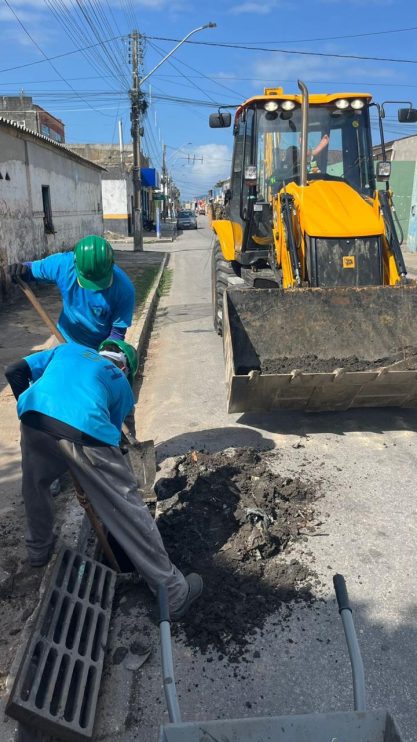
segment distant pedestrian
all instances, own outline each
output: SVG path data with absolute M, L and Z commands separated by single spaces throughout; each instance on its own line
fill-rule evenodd
M 202 591 L 202 578 L 194 573 L 185 577 L 170 561 L 155 523 L 139 494 L 135 477 L 120 448 L 121 425 L 135 403 L 128 377 L 136 375 L 137 359 L 135 349 L 122 341 L 114 345 L 106 340 L 99 352 L 73 342 L 28 356 L 6 369 L 6 376 L 18 401 L 17 410 L 21 423 L 22 472 L 22 491 L 27 518 L 26 543 L 30 565 L 40 567 L 47 563 L 53 551 L 54 545 L 52 500 L 49 487 L 52 481 L 69 469 L 77 480 L 101 521 L 119 543 L 154 593 L 162 582 L 167 586 L 171 615 L 174 620 L 182 617 Z
M 71 341 L 97 349 L 105 338 L 124 339 L 127 328 L 131 325 L 135 298 L 134 286 L 124 271 L 114 264 L 114 252 L 109 242 L 98 235 L 90 235 L 85 237 L 76 244 L 72 252 L 57 253 L 40 260 L 13 264 L 8 268 L 13 281 L 17 276 L 26 281 L 53 282 L 59 287 L 63 304 L 58 323 L 58 328 L 67 341 Z

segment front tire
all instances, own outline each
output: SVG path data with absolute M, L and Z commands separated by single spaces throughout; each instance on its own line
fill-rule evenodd
M 215 331 L 221 336 L 223 332 L 223 298 L 224 292 L 229 285 L 236 283 L 241 283 L 234 270 L 232 262 L 226 261 L 223 256 L 218 239 L 213 246 L 212 259 L 212 294 L 213 322 Z

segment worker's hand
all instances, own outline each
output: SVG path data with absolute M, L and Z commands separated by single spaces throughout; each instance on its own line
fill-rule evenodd
M 314 156 L 318 154 L 325 149 L 328 145 L 330 141 L 329 135 L 325 134 L 320 141 L 317 146 L 313 148 L 311 152 L 311 156 Z
M 30 268 L 22 263 L 14 263 L 9 266 L 8 270 L 11 280 L 15 283 L 17 283 L 17 278 L 20 278 L 22 280 L 28 280 L 31 274 Z

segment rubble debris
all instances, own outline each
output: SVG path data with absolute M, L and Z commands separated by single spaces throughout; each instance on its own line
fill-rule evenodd
M 415 370 L 417 366 L 416 354 L 417 348 L 407 348 L 387 356 L 375 359 L 367 359 L 354 356 L 343 358 L 332 357 L 327 359 L 321 358 L 315 355 L 307 355 L 299 357 L 284 357 L 276 359 L 263 359 L 261 371 L 265 374 L 290 374 L 294 369 L 299 369 L 305 373 L 332 373 L 339 368 L 343 368 L 349 372 L 375 370 L 382 367 L 389 366 L 400 361 L 404 361 L 404 369 Z
M 286 552 L 297 540 L 305 538 L 306 527 L 312 527 L 314 516 L 314 502 L 318 496 L 317 487 L 298 478 L 287 477 L 273 472 L 268 463 L 268 454 L 248 448 L 230 449 L 214 454 L 199 452 L 197 457 L 192 452 L 177 459 L 172 476 L 159 480 L 156 485 L 158 500 L 158 525 L 170 557 L 185 572 L 196 571 L 202 574 L 205 587 L 203 595 L 181 626 L 188 644 L 205 652 L 214 649 L 237 661 L 254 631 L 261 630 L 268 616 L 280 609 L 291 610 L 290 602 L 302 600 L 309 602 L 313 600 L 312 581 L 315 577 L 308 566 L 288 557 Z

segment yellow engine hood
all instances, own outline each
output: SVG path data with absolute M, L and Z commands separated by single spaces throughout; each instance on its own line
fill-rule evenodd
M 309 182 L 307 186 L 302 187 L 294 183 L 288 183 L 287 192 L 293 194 L 299 218 L 302 231 L 311 236 L 334 238 L 362 237 L 379 235 L 385 233 L 382 218 L 375 212 L 373 203 L 365 201 L 356 191 L 344 182 L 334 181 L 318 180 Z

